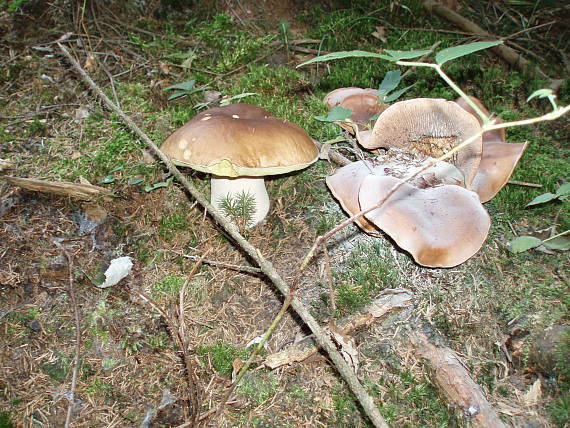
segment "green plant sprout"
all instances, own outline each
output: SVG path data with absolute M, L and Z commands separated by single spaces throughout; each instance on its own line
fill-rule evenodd
M 379 103 L 388 103 L 396 100 L 407 91 L 414 86 L 413 84 L 397 91 L 393 92 L 399 84 L 401 80 L 401 74 L 400 70 L 392 70 L 387 73 L 381 83 L 376 93 Z M 352 110 L 341 106 L 337 106 L 330 110 L 327 116 L 314 116 L 314 119 L 323 122 L 352 122 L 349 118 L 352 114 Z M 370 121 L 377 120 L 379 113 L 369 118 Z
M 241 229 L 244 229 L 252 223 L 256 208 L 256 203 L 255 196 L 247 192 L 243 191 L 235 194 L 229 194 L 219 199 L 219 204 L 223 214 Z
M 168 87 L 164 89 L 165 91 L 170 90 L 177 90 L 173 94 L 169 96 L 168 100 L 173 100 L 179 98 L 183 96 L 189 96 L 199 92 L 201 92 L 209 88 L 208 86 L 199 87 L 199 88 L 195 87 L 196 80 L 192 80 L 173 85 Z
M 541 246 L 560 251 L 566 251 L 570 249 L 570 239 L 563 237 L 570 234 L 570 230 L 567 230 L 545 239 L 540 239 L 533 236 L 520 236 L 514 239 L 510 243 L 510 250 L 514 253 L 520 253 Z M 567 182 L 559 187 L 555 193 L 545 193 L 536 197 L 525 206 L 534 206 L 556 200 L 562 201 L 565 203 L 570 203 L 570 183 Z

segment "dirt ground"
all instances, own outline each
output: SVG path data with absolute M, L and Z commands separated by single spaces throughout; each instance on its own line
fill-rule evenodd
M 101 196 L 90 202 L 52 194 L 26 190 L 0 180 L 0 427 L 187 427 L 193 386 L 199 389 L 198 426 L 314 427 L 354 427 L 371 426 L 326 355 L 318 352 L 307 359 L 270 370 L 263 364 L 265 356 L 285 350 L 311 333 L 295 313 L 289 310 L 236 392 L 232 394 L 220 419 L 214 421 L 214 411 L 249 352 L 245 346 L 263 334 L 280 309 L 284 297 L 262 273 L 250 271 L 256 265 L 176 182 L 145 192 L 144 185 L 127 179 L 147 175 L 159 182 L 168 180 L 168 173 L 143 145 L 115 146 L 127 163 L 137 163 L 139 170 L 114 170 L 113 198 Z M 447 402 L 434 383 L 433 372 L 424 365 L 407 338 L 422 327 L 437 345 L 455 349 L 500 416 L 512 427 L 555 427 L 546 409 L 555 400 L 551 362 L 553 344 L 568 330 L 568 314 L 560 316 L 554 327 L 538 316 L 534 325 L 545 326 L 544 343 L 537 347 L 525 319 L 513 318 L 508 325 L 492 313 L 502 293 L 513 293 L 520 278 L 515 266 L 507 268 L 500 282 L 487 274 L 491 267 L 501 270 L 508 266 L 497 262 L 509 256 L 499 238 L 492 237 L 484 251 L 453 270 L 421 268 L 386 240 L 374 247 L 378 257 L 393 268 L 393 276 L 369 275 L 384 288 L 374 298 L 394 290 L 409 290 L 414 303 L 356 331 L 350 338 L 359 355 L 358 375 L 393 426 L 471 426 L 469 419 Z M 121 72 L 147 79 L 145 96 L 153 110 L 160 112 L 167 100 L 155 70 L 163 66 L 151 55 L 139 50 L 124 33 L 116 32 L 119 11 L 89 0 L 90 11 L 68 1 L 27 1 L 22 14 L 8 12 L 3 2 L 0 18 L 0 47 L 3 57 L 0 174 L 58 181 L 64 180 L 58 168 L 82 161 L 82 174 L 100 175 L 97 156 L 83 158 L 112 135 L 104 129 L 134 139 L 120 119 L 104 108 L 58 52 L 54 40 L 70 30 L 83 67 L 102 81 L 111 72 L 119 84 Z M 273 195 L 271 219 L 244 234 L 289 284 L 318 235 L 311 212 L 326 212 L 340 220 L 345 216 L 335 202 L 316 200 L 310 190 L 337 166 L 329 162 L 314 175 L 286 176 L 268 184 Z M 233 17 L 235 25 L 258 30 L 311 8 L 311 2 L 265 2 L 227 1 L 219 8 Z M 324 326 L 336 317 L 327 296 L 331 268 L 322 255 L 303 273 L 296 295 Z M 367 263 L 368 257 L 352 260 L 353 252 L 376 241 L 350 226 L 329 247 L 335 279 L 350 283 L 345 271 Z M 541 270 L 528 260 L 529 269 L 555 289 L 568 288 L 568 256 L 557 255 L 558 259 Z M 119 285 L 103 289 L 98 287 L 110 262 L 121 256 L 132 256 L 133 270 Z M 89 66 L 88 49 L 118 58 L 113 70 Z M 151 133 L 162 134 L 171 126 L 167 111 L 147 121 Z M 80 118 L 84 111 L 100 120 L 100 134 L 90 135 Z M 149 20 L 161 19 L 162 7 L 150 2 L 144 10 Z M 132 119 L 145 124 L 148 111 L 130 106 Z M 126 94 L 122 89 L 108 86 L 105 93 L 114 99 Z M 259 14 L 271 8 L 270 20 L 260 20 Z M 552 311 L 562 311 L 567 303 L 556 301 Z M 185 339 L 186 353 L 175 338 L 180 334 Z M 76 39 L 89 40 L 90 46 L 77 47 Z M 194 386 L 188 375 L 189 364 L 195 374 Z M 307 23 L 291 29 L 301 35 Z M 193 272 L 200 255 L 207 260 Z M 324 9 L 333 9 L 332 2 L 321 2 Z M 180 290 L 185 289 L 185 299 L 180 303 Z M 204 176 L 192 174 L 196 183 Z

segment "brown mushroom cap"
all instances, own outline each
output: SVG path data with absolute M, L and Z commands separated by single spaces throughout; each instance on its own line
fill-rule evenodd
M 336 89 L 330 92 L 324 97 L 323 101 L 329 109 L 331 109 L 341 104 L 343 100 L 350 96 L 354 95 L 363 94 L 373 95 L 377 98 L 376 94 L 377 90 L 372 88 L 345 87 Z
M 505 128 L 493 130 L 483 133 L 483 141 L 506 141 L 506 137 Z M 482 120 L 472 107 L 461 97 L 454 101 L 462 108 L 466 111 L 475 116 L 481 126 L 483 124 Z M 469 97 L 482 111 L 485 115 L 490 116 L 489 112 L 479 99 L 473 97 Z M 501 118 L 495 117 L 495 124 L 502 123 Z
M 379 208 L 373 210 L 364 216 L 391 237 L 401 248 L 409 252 L 418 264 L 431 267 L 453 267 L 467 260 L 479 250 L 486 239 L 490 226 L 490 217 L 481 204 L 476 193 L 454 185 L 448 185 L 424 189 L 419 189 L 407 183 L 403 183 L 399 189 Z M 359 193 L 359 201 L 362 209 L 370 208 L 382 200 L 394 186 L 403 181 L 393 177 L 373 175 L 368 175 L 362 181 Z
M 476 192 L 479 196 L 481 203 L 485 203 L 491 199 L 505 186 L 512 174 L 515 167 L 527 146 L 529 143 L 507 143 L 499 141 L 483 141 L 483 152 L 480 165 L 472 184 L 472 190 Z
M 404 148 L 409 152 L 437 158 L 456 146 L 479 132 L 481 128 L 477 120 L 454 102 L 440 99 L 419 98 L 395 103 L 389 107 L 380 115 L 370 135 L 362 143 L 365 148 L 371 149 L 397 147 Z M 482 149 L 482 140 L 480 135 L 477 139 L 454 155 L 451 161 L 464 173 L 466 186 L 469 188 L 479 165 Z
M 302 128 L 288 121 L 271 116 L 269 112 L 259 107 L 243 103 L 239 103 L 221 107 L 216 107 L 203 111 L 168 137 L 161 146 L 161 150 L 171 158 L 175 164 L 190 167 L 200 171 L 226 177 L 275 175 L 305 168 L 317 160 L 318 150 L 312 139 Z
M 323 101 L 330 109 L 339 106 L 352 110 L 352 114 L 348 118 L 356 123 L 339 122 L 338 124 L 347 131 L 353 134 L 366 129 L 373 124 L 370 118 L 380 113 L 388 107 L 386 104 L 380 104 L 378 96 L 376 94 L 376 90 L 369 88 L 364 89 L 353 87 L 347 88 L 340 88 L 333 91 L 326 95 Z

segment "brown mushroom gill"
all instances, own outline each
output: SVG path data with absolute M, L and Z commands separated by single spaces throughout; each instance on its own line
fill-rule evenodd
M 486 238 L 490 227 L 490 217 L 479 201 L 477 194 L 458 186 L 448 185 L 424 189 L 419 189 L 408 183 L 404 183 L 381 207 L 364 214 L 366 218 L 391 237 L 403 249 L 409 252 L 417 263 L 431 267 L 452 267 L 464 262 L 472 256 L 480 249 Z M 388 176 L 368 175 L 362 181 L 359 193 L 359 202 L 362 209 L 371 208 L 385 197 L 402 180 Z
M 452 156 L 450 162 L 457 166 L 464 174 L 466 188 L 470 187 L 480 163 L 482 148 L 482 140 L 479 134 L 481 128 L 476 119 L 454 102 L 436 99 L 419 98 L 395 103 L 386 109 L 379 117 L 371 133 L 362 138 L 360 142 L 366 149 L 388 148 L 398 147 L 421 156 L 439 157 L 470 137 L 477 136 L 473 142 Z

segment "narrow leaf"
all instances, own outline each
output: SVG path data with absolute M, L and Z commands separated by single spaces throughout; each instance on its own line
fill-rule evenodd
M 551 249 L 562 251 L 568 251 L 570 248 L 570 238 L 569 238 L 565 236 L 561 236 L 559 237 L 554 239 L 548 240 L 543 242 L 543 245 Z
M 413 84 L 409 86 L 394 92 L 384 98 L 384 102 L 388 103 L 393 101 L 397 99 L 403 94 L 415 85 Z
M 387 53 L 389 56 L 387 59 L 391 61 L 396 61 L 410 59 L 418 58 L 422 56 L 426 55 L 432 52 L 430 49 L 402 51 L 396 50 L 391 50 L 385 49 L 383 52 Z
M 554 91 L 551 89 L 540 89 L 535 91 L 527 98 L 527 102 L 537 97 L 540 98 L 546 98 L 554 94 Z
M 168 97 L 168 100 L 172 100 L 183 96 L 188 94 L 185 92 L 177 92 Z
M 130 185 L 136 185 L 141 183 L 145 180 L 143 178 L 139 177 L 133 177 L 129 179 L 127 183 Z
M 557 188 L 556 195 L 558 197 L 570 195 L 570 182 L 562 184 L 558 189 Z
M 392 91 L 397 87 L 401 80 L 401 74 L 400 70 L 395 70 L 387 72 L 377 91 L 377 95 L 380 96 L 384 95 Z
M 557 195 L 550 193 L 545 193 L 536 197 L 525 206 L 529 206 L 536 205 L 540 204 L 545 203 L 557 198 Z
M 174 89 L 185 91 L 191 90 L 195 88 L 195 80 L 192 80 L 173 85 L 165 88 L 165 90 L 176 90 Z
M 220 106 L 225 106 L 231 104 L 233 101 L 241 99 L 245 97 L 256 95 L 258 95 L 258 93 L 248 92 L 247 93 L 243 93 L 227 98 L 222 99 L 220 103 Z
M 296 69 L 297 68 L 313 63 L 353 57 L 364 57 L 379 58 L 383 59 L 392 60 L 390 56 L 385 55 L 371 52 L 356 50 L 351 51 L 344 51 L 336 52 L 316 57 L 297 65 Z
M 526 236 L 520 236 L 511 241 L 511 251 L 514 253 L 520 253 L 539 246 L 544 242 L 536 237 Z
M 352 116 L 352 110 L 341 106 L 336 106 L 329 112 L 327 116 L 315 116 L 314 118 L 319 121 L 327 122 L 340 121 L 346 121 L 348 117 Z
M 464 45 L 444 49 L 437 53 L 435 59 L 437 64 L 441 65 L 448 61 L 473 53 L 482 50 L 504 43 L 501 41 L 495 41 L 493 42 L 476 42 Z

